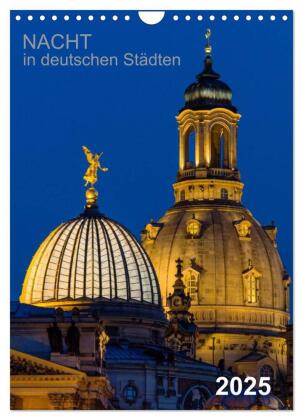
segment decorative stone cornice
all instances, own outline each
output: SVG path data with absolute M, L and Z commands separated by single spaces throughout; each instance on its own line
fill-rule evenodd
M 62 366 L 53 362 L 39 358 L 35 356 L 12 349 L 10 353 L 11 369 L 11 375 L 15 377 L 21 376 L 24 377 L 45 377 L 49 380 L 53 377 L 75 377 L 79 378 L 87 376 L 85 373 L 65 366 Z
M 198 327 L 209 326 L 224 328 L 243 328 L 258 329 L 281 332 L 285 331 L 289 319 L 289 315 L 287 312 L 259 307 L 235 306 L 221 306 L 216 308 L 204 305 L 196 305 L 190 309 L 195 317 L 195 321 Z
M 13 355 L 11 355 L 10 364 L 11 375 L 20 375 L 24 376 L 33 375 L 57 375 L 63 372 L 58 369 L 51 368 L 39 363 L 35 363 L 29 360 Z

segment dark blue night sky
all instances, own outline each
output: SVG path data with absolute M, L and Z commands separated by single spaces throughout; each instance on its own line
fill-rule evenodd
M 151 218 L 157 219 L 173 204 L 172 183 L 175 179 L 178 162 L 178 135 L 175 117 L 184 104 L 183 92 L 201 70 L 203 62 L 204 32 L 209 26 L 212 30 L 214 68 L 233 91 L 233 102 L 242 116 L 239 129 L 238 162 L 245 186 L 243 202 L 263 225 L 274 220 L 278 227 L 278 246 L 286 268 L 292 274 L 292 86 L 292 15 L 288 12 L 288 22 L 281 21 L 282 12 L 275 12 L 278 18 L 273 23 L 269 18 L 272 12 L 263 12 L 263 22 L 256 20 L 260 12 L 252 13 L 252 22 L 245 21 L 246 12 L 237 12 L 241 19 L 235 23 L 230 12 L 225 13 L 229 18 L 225 23 L 218 19 L 210 23 L 207 18 L 212 12 L 203 12 L 204 20 L 200 22 L 193 18 L 189 23 L 183 19 L 186 14 L 197 16 L 199 12 L 181 13 L 179 22 L 172 21 L 173 12 L 169 12 L 160 24 L 151 26 L 142 23 L 135 12 L 126 12 L 132 17 L 129 22 L 123 21 L 124 12 L 116 13 L 120 18 L 116 23 L 111 20 L 113 13 L 105 12 L 109 20 L 88 22 L 87 17 L 91 13 L 98 17 L 103 13 L 82 12 L 82 22 L 76 22 L 75 17 L 79 12 L 69 13 L 71 21 L 63 21 L 64 12 L 54 13 L 59 17 L 55 23 L 49 19 L 52 14 L 43 12 L 47 19 L 43 23 L 38 20 L 39 12 L 31 12 L 35 20 L 28 22 L 25 18 L 18 22 L 12 19 L 11 38 L 11 288 L 13 300 L 18 299 L 26 269 L 39 244 L 50 231 L 64 221 L 78 215 L 84 207 L 84 183 L 82 177 L 88 165 L 80 147 L 84 144 L 94 151 L 104 151 L 103 165 L 110 168 L 109 172 L 101 175 L 98 185 L 101 211 L 124 224 L 138 237 L 141 229 Z M 23 33 L 34 34 L 71 33 L 93 33 L 90 51 L 98 55 L 110 55 L 123 56 L 124 52 L 176 55 L 181 57 L 181 67 L 90 67 L 60 67 L 47 68 L 23 66 Z

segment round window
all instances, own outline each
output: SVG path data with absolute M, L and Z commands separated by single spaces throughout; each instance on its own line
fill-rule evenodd
M 194 237 L 195 237 L 199 236 L 200 230 L 200 223 L 195 220 L 193 220 L 189 222 L 187 226 L 187 230 L 188 234 Z

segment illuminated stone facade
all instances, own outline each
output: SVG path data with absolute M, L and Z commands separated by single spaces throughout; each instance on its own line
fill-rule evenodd
M 86 194 L 87 201 L 85 210 L 80 216 L 62 224 L 48 235 L 35 254 L 27 271 L 20 300 L 11 304 L 11 344 L 12 348 L 11 381 L 11 409 L 45 409 L 49 410 L 86 409 L 184 409 L 192 407 L 192 395 L 195 396 L 196 408 L 201 409 L 216 390 L 217 367 L 194 359 L 194 336 L 196 329 L 188 314 L 184 314 L 183 322 L 177 322 L 182 345 L 176 349 L 169 345 L 175 337 L 174 320 L 169 324 L 164 315 L 158 281 L 153 267 L 145 251 L 128 230 L 99 212 L 94 191 L 93 196 Z M 184 296 L 184 301 L 190 301 Z
M 16 410 L 37 410 L 46 409 L 63 410 L 86 409 L 107 409 L 111 408 L 110 400 L 114 394 L 114 390 L 108 379 L 103 376 L 95 377 L 90 377 L 84 372 L 57 364 L 51 361 L 45 360 L 32 355 L 14 350 L 11 350 L 10 362 L 11 364 L 11 409 Z

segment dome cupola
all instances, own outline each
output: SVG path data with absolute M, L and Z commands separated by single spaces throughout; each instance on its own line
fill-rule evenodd
M 220 75 L 213 70 L 212 55 L 211 57 L 212 48 L 210 44 L 210 39 L 211 33 L 208 28 L 206 35 L 207 43 L 205 47 L 205 53 L 204 68 L 202 72 L 197 75 L 195 82 L 189 85 L 185 91 L 185 105 L 183 109 L 202 110 L 208 110 L 216 108 L 226 108 L 236 113 L 236 109 L 232 104 L 232 92 L 228 85 L 219 79 Z

